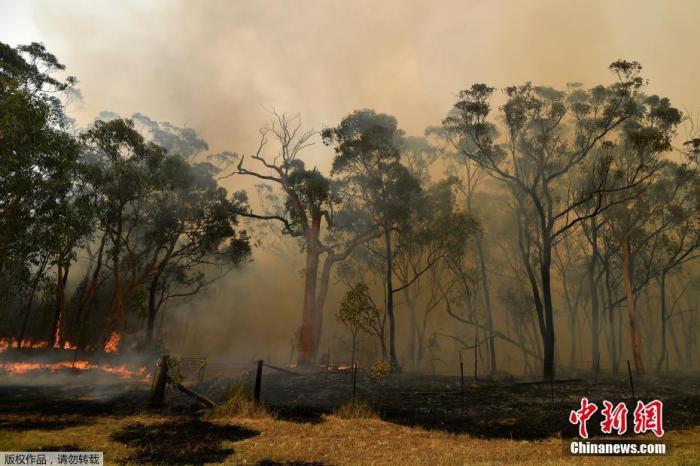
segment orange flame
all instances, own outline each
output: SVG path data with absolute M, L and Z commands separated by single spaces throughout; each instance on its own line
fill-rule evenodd
M 32 342 L 31 339 L 25 339 L 18 343 L 18 341 L 14 339 L 2 338 L 4 339 L 0 339 L 0 354 L 9 348 L 36 349 L 41 349 L 49 347 L 49 342 L 45 340 Z M 78 350 L 77 345 L 70 342 L 66 341 L 61 349 L 72 350 Z M 56 346 L 53 348 L 61 348 L 60 346 Z
M 121 335 L 115 331 L 113 331 L 109 339 L 106 343 L 103 350 L 107 353 L 118 353 L 119 351 L 118 346 L 121 339 Z
M 21 375 L 30 372 L 42 370 L 53 372 L 66 369 L 72 369 L 81 371 L 92 370 L 102 371 L 113 374 L 125 379 L 140 378 L 145 378 L 147 375 L 145 367 L 135 370 L 129 369 L 126 365 L 112 366 L 108 364 L 98 365 L 85 360 L 67 361 L 69 360 L 52 363 L 36 362 L 24 362 L 6 363 L 4 366 L 4 371 L 6 375 Z
M 63 348 L 67 350 L 77 350 L 77 345 L 75 345 L 68 341 L 67 340 L 64 344 Z
M 44 348 L 48 347 L 48 341 L 40 341 L 32 343 L 33 342 L 27 341 L 26 344 L 23 341 L 23 347 L 31 348 L 36 349 Z

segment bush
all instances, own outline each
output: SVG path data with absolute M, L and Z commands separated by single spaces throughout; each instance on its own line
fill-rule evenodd
M 369 377 L 372 379 L 379 379 L 391 373 L 391 365 L 387 362 L 380 361 L 376 363 L 369 368 Z
M 368 404 L 363 401 L 357 400 L 353 400 L 339 407 L 334 414 L 338 417 L 344 419 L 356 419 L 377 418 L 378 416 L 375 410 Z

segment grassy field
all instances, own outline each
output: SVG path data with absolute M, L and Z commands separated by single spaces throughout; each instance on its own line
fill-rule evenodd
M 146 413 L 122 416 L 70 414 L 30 418 L 19 414 L 3 415 L 0 421 L 0 450 L 77 450 L 104 451 L 107 464 L 138 464 L 148 462 L 163 464 L 189 464 L 206 462 L 228 464 L 250 464 L 387 465 L 436 464 L 444 465 L 521 463 L 528 464 L 578 464 L 583 463 L 630 464 L 700 464 L 700 428 L 668 433 L 664 438 L 668 451 L 665 457 L 606 458 L 572 457 L 566 451 L 570 441 L 554 438 L 539 441 L 483 440 L 460 434 L 452 434 L 397 425 L 377 419 L 343 419 L 333 416 L 323 416 L 319 422 L 307 423 L 284 421 L 265 416 L 250 418 L 203 418 L 181 415 L 160 415 Z
M 583 393 L 597 399 L 626 400 L 624 382 L 613 380 L 603 383 L 574 382 L 552 386 L 537 384 L 497 383 L 469 383 L 462 398 L 455 390 L 454 378 L 414 376 L 377 381 L 363 380 L 359 387 L 363 403 L 347 404 L 347 376 L 327 374 L 300 377 L 266 376 L 264 390 L 266 408 L 256 407 L 244 382 L 210 385 L 206 393 L 219 403 L 214 411 L 201 410 L 200 404 L 172 389 L 163 408 L 148 408 L 148 384 L 111 382 L 99 386 L 85 375 L 66 378 L 66 383 L 50 385 L 33 378 L 33 383 L 0 384 L 0 451 L 104 451 L 107 464 L 150 464 L 363 465 L 560 464 L 700 464 L 700 385 L 696 379 L 660 380 L 652 377 L 638 381 L 637 395 L 643 399 L 663 398 L 666 456 L 606 457 L 572 456 L 568 451 L 577 429 L 567 422 L 569 410 L 577 406 Z M 589 430 L 596 436 L 599 419 L 589 422 Z M 659 441 L 649 435 L 638 440 Z

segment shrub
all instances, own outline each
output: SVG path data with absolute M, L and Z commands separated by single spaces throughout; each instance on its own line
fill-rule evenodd
M 379 361 L 369 368 L 369 377 L 373 379 L 378 379 L 383 377 L 390 373 L 391 373 L 391 365 L 387 362 Z
M 344 419 L 378 418 L 378 416 L 375 410 L 367 403 L 356 399 L 341 406 L 333 413 L 338 417 Z

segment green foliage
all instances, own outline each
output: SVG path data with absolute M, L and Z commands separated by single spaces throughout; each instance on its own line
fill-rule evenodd
M 246 208 L 245 197 L 239 194 L 230 197 L 215 179 L 216 168 L 208 162 L 195 162 L 195 158 L 209 147 L 193 130 L 155 121 L 136 113 L 133 120 L 123 119 L 114 114 L 104 113 L 105 121 L 98 120 L 76 137 L 65 114 L 61 98 L 77 95 L 75 78 L 58 79 L 54 75 L 65 67 L 39 43 L 13 48 L 0 42 L 0 183 L 3 187 L 0 197 L 0 290 L 7 295 L 1 298 L 21 301 L 25 292 L 33 295 L 41 278 L 32 275 L 51 274 L 53 268 L 60 267 L 64 272 L 55 285 L 58 294 L 57 313 L 62 311 L 68 272 L 79 251 L 93 246 L 94 239 L 103 244 L 91 259 L 98 264 L 93 276 L 86 275 L 71 302 L 77 306 L 78 317 L 95 305 L 98 286 L 105 283 L 105 263 L 109 266 L 116 282 L 117 272 L 121 277 L 120 300 L 130 313 L 141 314 L 148 304 L 150 315 L 155 301 L 149 298 L 149 285 L 155 283 L 156 295 L 155 308 L 174 295 L 192 295 L 203 289 L 227 268 L 246 261 L 251 251 L 247 232 L 237 229 L 238 213 Z M 115 297 L 111 322 L 125 320 L 125 315 Z M 210 274 L 211 267 L 219 267 L 218 273 Z M 39 267 L 46 260 L 48 267 Z
M 181 373 L 178 359 L 174 357 L 167 357 L 166 363 L 168 368 L 168 376 L 173 383 L 182 383 L 183 377 Z
M 0 42 L 0 184 L 2 188 L 0 195 L 0 284 L 4 293 L 24 289 L 32 269 L 48 254 L 52 263 L 65 260 L 74 246 L 92 230 L 89 220 L 91 210 L 79 178 L 81 172 L 79 143 L 68 130 L 68 123 L 59 96 L 66 94 L 77 81 L 70 77 L 61 80 L 51 75 L 65 68 L 42 44 L 34 43 L 13 48 Z
M 347 186 L 347 194 L 362 200 L 362 205 L 374 223 L 385 228 L 404 223 L 411 217 L 411 209 L 415 202 L 422 194 L 420 183 L 401 162 L 401 152 L 404 142 L 403 130 L 398 129 L 396 119 L 390 115 L 378 114 L 372 110 L 358 110 L 342 120 L 338 127 L 324 130 L 322 136 L 325 144 L 333 147 L 335 153 L 332 172 L 342 177 Z
M 376 305 L 372 299 L 368 288 L 366 284 L 362 282 L 358 282 L 349 290 L 345 293 L 336 317 L 341 322 L 349 329 L 355 337 L 359 331 L 376 337 L 380 340 L 380 344 L 383 345 L 384 333 L 384 314 Z
M 367 285 L 363 283 L 358 283 L 347 291 L 342 300 L 337 315 L 337 319 L 350 329 L 353 334 L 362 329 L 367 330 L 370 326 L 370 322 L 377 310 L 369 295 L 369 291 Z
M 286 196 L 284 204 L 285 210 L 290 219 L 290 230 L 293 235 L 301 235 L 304 230 L 304 216 L 313 219 L 321 218 L 326 207 L 330 208 L 333 202 L 331 191 L 331 181 L 316 169 L 307 170 L 302 160 L 295 160 L 290 164 L 291 168 L 286 178 L 286 182 L 289 189 L 293 190 L 296 196 Z M 302 205 L 302 210 L 294 206 L 298 201 Z

